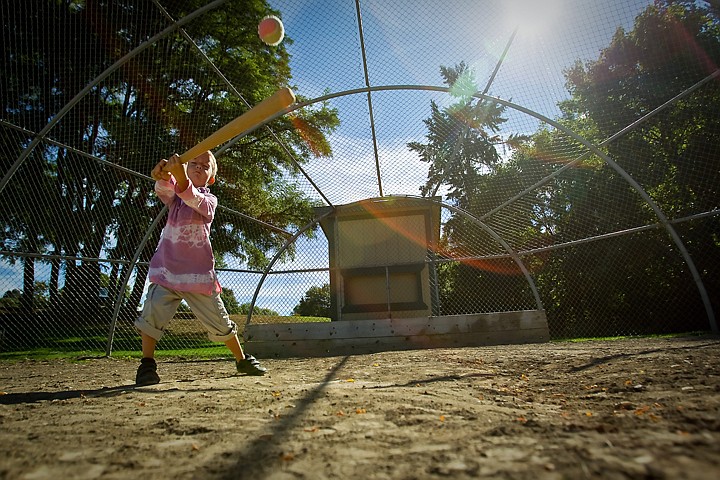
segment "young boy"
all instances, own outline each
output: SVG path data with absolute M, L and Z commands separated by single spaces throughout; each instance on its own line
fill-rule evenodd
M 237 372 L 248 375 L 263 375 L 266 371 L 255 358 L 244 353 L 237 335 L 237 327 L 230 319 L 220 296 L 221 289 L 215 272 L 213 252 L 209 236 L 210 228 L 217 205 L 217 199 L 209 190 L 208 186 L 214 183 L 217 170 L 216 159 L 211 152 L 207 151 L 184 165 L 176 154 L 168 160 L 163 159 L 152 169 L 151 176 L 156 180 L 155 192 L 168 208 L 168 217 L 156 251 L 150 263 L 149 274 L 150 284 L 141 316 L 134 323 L 141 334 L 143 358 L 136 374 L 136 385 L 147 385 L 156 384 L 160 381 L 154 356 L 157 341 L 163 336 L 165 328 L 173 317 L 181 301 L 185 301 L 206 329 L 210 340 L 224 342 L 235 357 Z

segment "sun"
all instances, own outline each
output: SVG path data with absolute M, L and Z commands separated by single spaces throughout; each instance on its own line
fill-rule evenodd
M 513 28 L 518 28 L 518 32 L 528 36 L 542 34 L 552 30 L 558 25 L 563 14 L 568 8 L 567 2 L 571 0 L 508 0 L 502 4 L 504 5 L 506 21 Z

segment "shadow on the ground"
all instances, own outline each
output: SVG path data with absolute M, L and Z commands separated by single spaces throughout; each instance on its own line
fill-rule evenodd
M 54 401 L 83 398 L 104 397 L 110 397 L 123 394 L 130 391 L 134 391 L 145 394 L 154 394 L 161 395 L 171 391 L 179 390 L 179 388 L 166 387 L 175 383 L 185 383 L 195 381 L 193 380 L 178 380 L 174 382 L 162 382 L 156 385 L 140 386 L 133 384 L 104 387 L 96 389 L 81 389 L 57 391 L 55 392 L 50 391 L 7 393 L 0 395 L 0 405 L 12 405 L 30 403 L 36 403 L 46 401 Z M 236 390 L 232 388 L 223 388 L 213 387 L 209 388 L 192 389 L 195 391 L 209 391 L 216 392 L 219 390 Z
M 0 404 L 10 405 L 26 403 L 34 403 L 44 401 L 63 400 L 80 398 L 110 396 L 139 388 L 134 385 L 121 385 L 113 387 L 105 387 L 98 389 L 90 389 L 68 390 L 53 392 L 47 391 L 33 392 L 7 393 L 0 396 Z
M 291 431 L 298 423 L 310 406 L 315 403 L 345 364 L 350 357 L 345 356 L 332 368 L 320 383 L 303 397 L 298 399 L 292 412 L 279 417 L 272 425 L 270 434 L 259 437 L 254 440 L 243 450 L 236 453 L 234 464 L 227 471 L 221 472 L 219 478 L 226 480 L 236 480 L 240 478 L 264 478 L 268 471 L 276 467 L 275 462 L 269 462 L 265 459 L 268 449 L 268 439 L 284 438 L 286 432 Z
M 582 365 L 571 367 L 568 371 L 573 372 L 582 371 L 612 361 L 626 358 L 652 354 L 660 352 L 669 352 L 679 350 L 696 350 L 702 348 L 717 348 L 720 343 L 720 339 L 716 336 L 706 336 L 695 339 L 701 341 L 711 340 L 710 342 L 696 345 L 677 347 L 659 348 L 637 352 L 638 351 L 610 355 L 596 358 Z M 694 339 L 684 338 L 682 340 L 692 340 Z M 670 338 L 670 341 L 675 340 Z
M 413 387 L 440 382 L 456 381 L 468 378 L 483 377 L 492 377 L 501 376 L 503 375 L 491 372 L 485 373 L 455 374 L 433 377 L 420 380 L 412 380 L 402 383 L 397 383 L 385 385 L 368 386 L 367 389 L 381 389 L 394 388 Z

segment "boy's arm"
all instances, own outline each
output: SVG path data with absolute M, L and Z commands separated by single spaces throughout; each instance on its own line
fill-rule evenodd
M 163 168 L 163 172 L 171 174 L 175 178 L 177 191 L 181 192 L 186 190 L 190 184 L 190 181 L 187 175 L 187 164 L 181 161 L 179 155 L 175 154 L 166 161 L 166 163 Z
M 151 176 L 154 180 L 159 181 L 169 181 L 171 177 L 171 173 L 165 170 L 165 167 L 168 161 L 165 159 L 161 159 L 154 167 L 151 172 Z
M 181 191 L 177 186 L 175 191 L 178 197 L 187 205 L 204 217 L 207 221 L 212 222 L 214 218 L 214 213 L 217 206 L 217 198 L 212 194 L 208 192 L 201 192 L 191 184 L 186 189 Z
M 214 218 L 214 214 L 217 203 L 216 197 L 212 194 L 200 192 L 190 181 L 187 172 L 187 164 L 181 161 L 179 156 L 176 154 L 169 159 L 164 167 L 164 171 L 169 171 L 172 175 L 176 182 L 174 186 L 174 193 L 187 205 L 211 222 Z
M 155 187 L 155 191 L 158 196 L 165 205 L 169 205 L 174 200 L 175 194 L 175 184 L 176 182 L 171 173 L 164 169 L 168 161 L 162 158 L 156 165 L 151 172 L 151 177 L 156 180 Z
M 170 205 L 174 200 L 176 196 L 175 189 L 175 180 L 172 176 L 169 181 L 161 180 L 156 181 L 154 189 L 156 194 L 165 205 Z

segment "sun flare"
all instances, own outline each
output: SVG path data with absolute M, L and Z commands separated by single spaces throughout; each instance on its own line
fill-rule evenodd
M 557 26 L 566 6 L 567 0 L 510 0 L 505 3 L 505 13 L 507 21 L 513 28 L 517 28 L 524 35 L 535 35 L 545 33 L 551 30 Z

